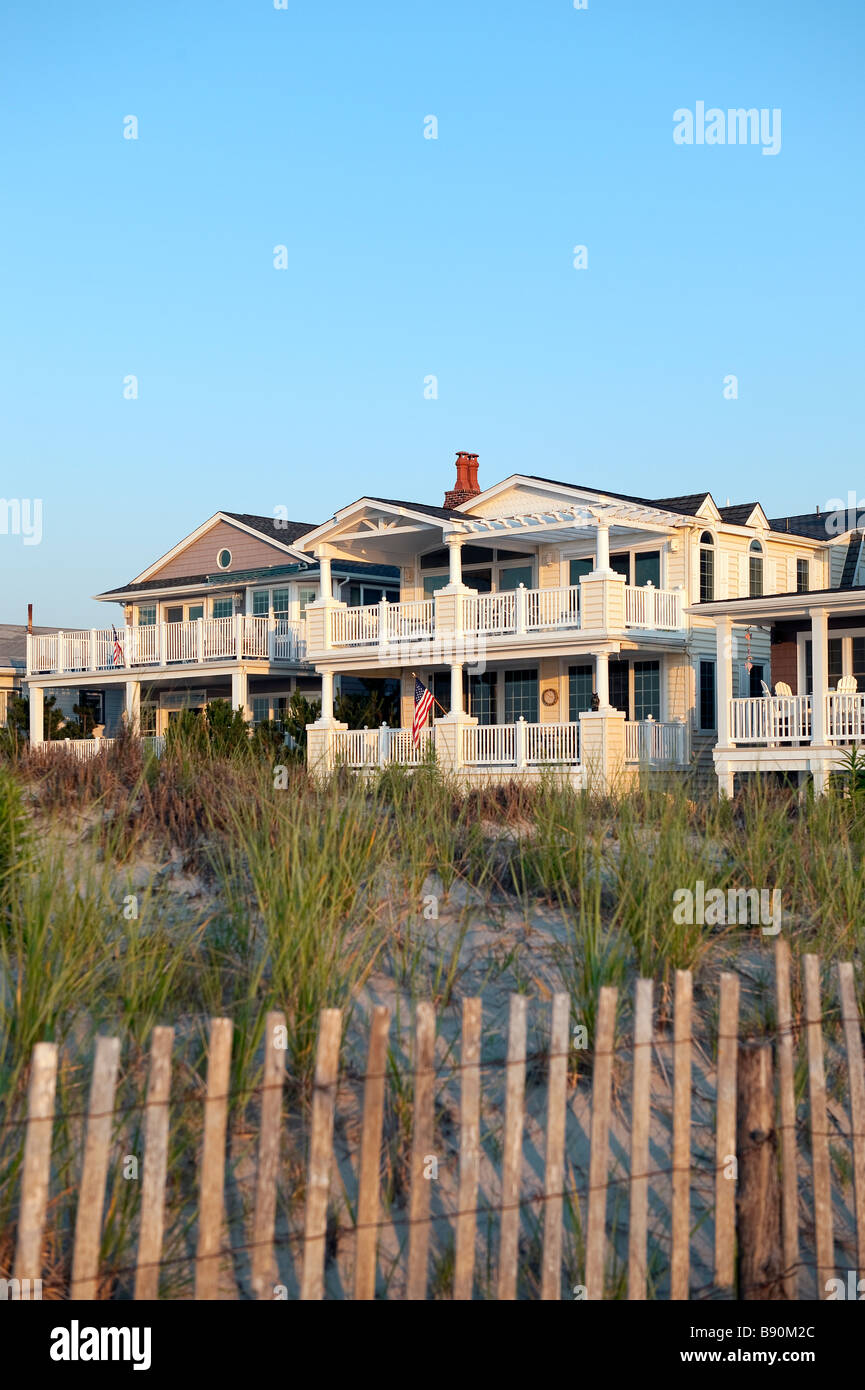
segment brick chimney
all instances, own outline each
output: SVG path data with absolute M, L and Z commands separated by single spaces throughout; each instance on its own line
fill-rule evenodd
M 456 460 L 456 484 L 454 488 L 446 492 L 443 507 L 452 509 L 478 495 L 481 490 L 478 484 L 478 455 L 459 450 Z

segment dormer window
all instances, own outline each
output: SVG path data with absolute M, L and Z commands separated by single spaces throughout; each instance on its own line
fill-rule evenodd
M 232 561 L 232 555 L 230 549 L 224 548 L 218 552 L 217 559 L 218 568 L 222 570 L 226 570 L 230 568 Z
M 763 547 L 759 541 L 754 540 L 750 543 L 749 552 L 749 597 L 761 597 L 764 592 L 764 568 Z
M 705 531 L 700 536 L 700 602 L 709 602 L 715 599 L 715 542 L 711 532 Z

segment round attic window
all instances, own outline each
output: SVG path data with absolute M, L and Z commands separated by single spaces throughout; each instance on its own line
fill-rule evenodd
M 225 570 L 230 567 L 232 559 L 231 551 L 228 549 L 223 549 L 218 552 L 217 559 L 217 564 L 220 569 Z

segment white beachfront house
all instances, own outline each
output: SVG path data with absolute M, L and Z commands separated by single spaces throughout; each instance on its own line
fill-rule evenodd
M 96 597 L 114 606 L 109 622 L 96 629 L 51 631 L 41 629 L 27 637 L 26 674 L 32 744 L 44 742 L 44 698 L 52 694 L 61 713 L 70 718 L 76 705 L 89 705 L 95 722 L 97 739 L 78 741 L 74 751 L 86 755 L 100 739 L 115 736 L 123 721 L 158 745 L 170 721 L 183 709 L 199 709 L 214 699 L 227 699 L 253 723 L 278 718 L 295 690 L 318 699 L 321 685 L 307 657 L 305 611 L 321 594 L 319 567 L 296 541 L 311 528 L 310 523 L 219 511 L 129 582 Z M 357 604 L 399 594 L 396 571 L 361 563 L 330 567 L 327 578 L 328 594 Z
M 779 614 L 810 612 L 821 590 L 812 638 L 798 636 L 797 690 L 809 701 L 808 681 L 827 702 L 837 658 L 819 612 L 849 602 L 860 577 L 860 533 L 821 516 L 768 518 L 758 502 L 719 506 L 708 492 L 651 499 L 519 473 L 483 490 L 477 483 L 478 455 L 459 453 L 456 484 L 440 507 L 363 495 L 297 541 L 321 566 L 322 596 L 306 608 L 306 652 L 322 682 L 322 716 L 307 732 L 310 764 L 324 770 L 342 761 L 357 770 L 420 761 L 433 741 L 437 762 L 467 779 L 537 777 L 542 766 L 560 766 L 578 784 L 604 789 L 626 782 L 642 765 L 672 771 L 715 761 L 724 791 L 731 787 L 730 754 L 744 709 L 776 709 L 763 703 L 774 682 L 791 677 L 789 658 L 781 659 L 771 605 L 780 602 Z M 395 677 L 401 682 L 401 729 L 349 730 L 334 718 L 333 683 L 345 673 Z M 399 573 L 399 600 L 358 605 L 339 601 L 328 578 L 337 564 L 393 566 Z M 415 676 L 433 691 L 438 705 L 418 749 L 411 740 Z M 735 769 L 787 768 L 776 748 L 768 759 L 755 743 L 740 743 Z M 862 652 L 846 628 L 841 650 L 853 676 Z M 798 754 L 788 766 L 814 772 L 814 767 Z M 767 712 L 767 732 L 778 732 Z

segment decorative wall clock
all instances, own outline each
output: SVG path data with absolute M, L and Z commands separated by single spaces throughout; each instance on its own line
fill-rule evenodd
M 558 692 L 553 688 L 545 688 L 542 693 L 542 700 L 545 705 L 549 707 L 554 706 L 558 701 Z

